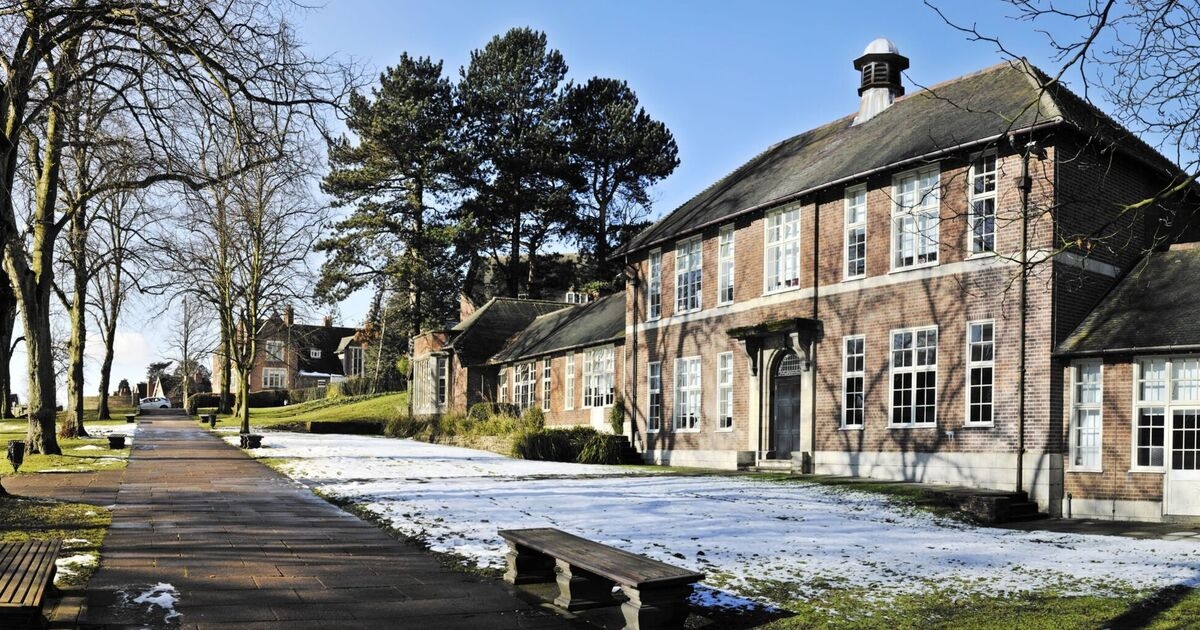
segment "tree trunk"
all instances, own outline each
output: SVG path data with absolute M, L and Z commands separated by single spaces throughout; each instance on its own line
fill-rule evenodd
M 509 297 L 514 298 L 518 297 L 519 293 L 520 269 L 520 250 L 521 222 L 519 214 L 514 220 L 510 236 L 510 254 L 507 267 L 506 289 Z
M 247 394 L 250 387 L 250 367 L 248 364 L 245 368 L 239 366 L 238 373 L 239 391 L 242 393 L 238 411 L 238 416 L 240 420 L 240 426 L 239 433 L 244 434 L 250 433 L 250 414 Z
M 86 236 L 86 210 L 81 207 L 75 207 L 71 221 L 70 252 L 74 269 L 72 302 L 68 309 L 71 330 L 68 348 L 69 359 L 67 388 L 68 400 L 67 412 L 64 417 L 58 434 L 65 438 L 84 437 L 88 435 L 84 426 L 84 372 L 83 368 L 87 329 L 86 320 L 87 269 L 88 265 L 84 243 Z
M 231 358 L 232 346 L 232 341 L 226 323 L 222 317 L 221 328 L 221 346 L 223 350 L 221 357 L 221 372 L 219 382 L 219 407 L 218 412 L 222 414 L 232 414 L 231 390 L 231 378 L 232 362 Z
M 11 382 L 11 352 L 13 348 L 13 336 L 17 311 L 16 301 L 9 285 L 7 276 L 0 271 L 0 418 L 13 418 L 12 407 L 10 399 L 12 393 Z
M 29 294 L 22 304 L 22 322 L 26 331 L 27 363 L 29 378 L 29 421 L 26 442 L 27 453 L 35 453 L 59 455 L 61 451 L 56 438 L 56 406 L 54 369 L 51 338 L 49 330 L 49 314 L 50 292 L 48 287 L 23 286 L 21 293 Z

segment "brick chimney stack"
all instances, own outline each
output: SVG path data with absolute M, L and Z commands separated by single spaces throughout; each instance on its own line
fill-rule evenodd
M 332 325 L 332 316 L 330 315 L 325 315 L 324 318 L 324 326 L 328 328 L 333 326 Z
M 294 319 L 294 312 L 292 307 L 293 306 L 289 305 L 285 307 L 284 316 L 284 324 L 289 327 L 293 325 Z

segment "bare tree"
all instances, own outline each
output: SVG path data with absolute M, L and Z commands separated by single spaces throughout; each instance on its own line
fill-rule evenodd
M 184 293 L 175 312 L 171 333 L 168 343 L 173 353 L 172 358 L 179 364 L 180 389 L 185 408 L 190 394 L 191 382 L 198 370 L 200 358 L 206 356 L 216 348 L 217 338 L 212 329 L 213 318 L 212 313 L 207 304 L 193 296 Z
M 54 433 L 55 405 L 54 370 L 51 358 L 50 299 L 54 289 L 54 244 L 71 223 L 76 208 L 112 190 L 147 187 L 172 181 L 195 189 L 209 183 L 192 171 L 197 128 L 226 128 L 239 132 L 246 120 L 278 107 L 312 107 L 328 101 L 329 84 L 319 64 L 301 55 L 290 28 L 280 17 L 280 7 L 268 0 L 166 0 L 150 3 L 133 0 L 110 0 L 100 3 L 66 2 L 59 0 L 0 1 L 0 102 L 0 242 L 3 246 L 3 267 L 17 300 L 27 340 L 30 399 L 28 447 L 31 452 L 60 453 Z M 124 112 L 133 118 L 134 140 L 156 160 L 160 169 L 143 177 L 98 188 L 68 208 L 59 202 L 60 182 L 73 94 L 83 85 L 97 85 L 118 94 Z M 31 221 L 18 221 L 15 185 L 22 170 L 33 183 Z M 237 170 L 254 167 L 240 163 Z

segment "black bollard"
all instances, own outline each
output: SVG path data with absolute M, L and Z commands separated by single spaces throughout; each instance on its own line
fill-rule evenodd
M 8 442 L 7 457 L 12 467 L 15 474 L 22 463 L 25 452 L 25 443 L 21 440 L 12 440 Z

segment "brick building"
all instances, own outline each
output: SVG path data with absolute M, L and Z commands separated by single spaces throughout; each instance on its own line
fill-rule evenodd
M 357 339 L 358 328 L 332 326 L 332 318 L 327 315 L 321 325 L 295 324 L 292 308 L 288 307 L 282 316 L 274 315 L 264 323 L 257 345 L 257 351 L 250 375 L 251 391 L 319 387 L 351 377 L 362 375 L 364 371 L 364 347 Z M 222 361 L 219 353 L 213 353 L 213 387 L 219 384 Z M 236 378 L 231 381 L 232 391 L 236 393 L 238 385 Z
M 1005 63 L 905 96 L 899 74 L 909 63 L 888 40 L 875 40 L 854 64 L 862 77 L 859 112 L 778 143 L 691 199 L 638 236 L 623 252 L 628 269 L 624 389 L 633 406 L 634 440 L 648 461 L 674 465 L 781 468 L 836 474 L 950 483 L 1026 492 L 1045 510 L 1059 514 L 1069 493 L 1074 515 L 1101 513 L 1097 485 L 1077 480 L 1074 445 L 1092 430 L 1074 416 L 1067 359 L 1054 351 L 1145 253 L 1181 237 L 1181 209 L 1159 205 L 1124 213 L 1123 205 L 1151 197 L 1179 180 L 1179 168 L 1026 62 Z M 1161 500 L 1161 485 L 1126 480 L 1121 470 L 1110 483 L 1125 484 L 1122 496 Z

